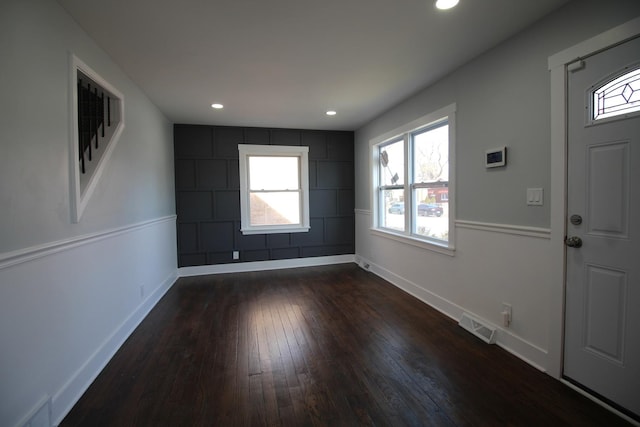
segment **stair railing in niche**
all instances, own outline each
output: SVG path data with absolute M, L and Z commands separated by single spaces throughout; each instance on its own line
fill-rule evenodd
M 70 210 L 72 223 L 78 223 L 99 182 L 124 129 L 124 97 L 121 92 L 76 56 L 70 54 L 70 111 L 71 125 L 69 153 L 70 164 Z
M 78 72 L 78 137 L 80 170 L 82 174 L 86 173 L 86 168 L 85 161 L 92 161 L 93 157 L 92 142 L 96 150 L 99 148 L 100 138 L 105 139 L 105 126 L 111 127 L 111 97 L 107 94 L 105 97 L 105 91 L 82 74 Z

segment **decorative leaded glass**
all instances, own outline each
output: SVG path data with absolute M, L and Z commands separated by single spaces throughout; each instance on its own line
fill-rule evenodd
M 599 120 L 626 114 L 633 112 L 640 111 L 640 68 L 637 68 L 605 84 L 593 92 L 593 120 Z

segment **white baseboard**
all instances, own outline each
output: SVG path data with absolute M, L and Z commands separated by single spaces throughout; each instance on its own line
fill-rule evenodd
M 45 395 L 33 408 L 21 421 L 16 424 L 17 427 L 49 426 L 52 425 L 51 420 L 51 396 Z
M 435 294 L 400 276 L 360 256 L 356 255 L 355 262 L 363 268 L 375 274 L 415 297 L 447 316 L 458 322 L 464 311 L 481 320 L 487 324 L 495 328 L 497 332 L 496 344 L 537 369 L 545 372 L 544 368 L 547 357 L 547 352 L 531 343 L 515 335 L 509 331 L 484 319 L 471 311 Z
M 346 255 L 342 255 L 318 257 L 298 258 L 282 260 L 247 262 L 212 265 L 187 267 L 182 267 L 178 269 L 178 277 L 185 277 L 214 274 L 234 273 L 258 271 L 315 266 L 355 262 L 355 255 L 350 254 Z
M 115 331 L 104 342 L 87 361 L 52 398 L 51 403 L 52 418 L 55 426 L 60 423 L 123 344 L 135 329 L 177 280 L 177 274 L 173 273 L 165 279 Z

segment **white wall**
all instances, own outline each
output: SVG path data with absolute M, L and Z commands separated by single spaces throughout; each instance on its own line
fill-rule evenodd
M 418 93 L 374 120 L 356 132 L 356 254 L 376 272 L 455 318 L 463 311 L 468 311 L 498 326 L 500 344 L 546 371 L 552 364 L 548 355 L 550 330 L 562 327 L 549 322 L 549 307 L 554 288 L 563 284 L 553 283 L 549 270 L 551 253 L 549 197 L 551 182 L 550 103 L 550 81 L 547 67 L 548 57 L 583 40 L 640 15 L 640 2 L 621 0 L 606 2 L 590 0 L 575 0 L 518 35 L 465 65 L 434 85 Z M 372 138 L 452 103 L 457 104 L 456 177 L 457 227 L 454 258 L 409 246 L 369 234 L 370 210 L 369 142 Z M 484 150 L 501 145 L 508 146 L 508 165 L 505 169 L 485 170 L 483 162 Z M 546 204 L 542 207 L 525 206 L 526 187 L 544 187 Z M 501 302 L 512 303 L 514 322 L 509 329 L 501 329 Z
M 0 4 L 0 91 L 2 98 L 0 105 L 0 141 L 2 152 L 0 159 L 0 204 L 2 208 L 2 223 L 0 227 L 0 253 L 134 223 L 174 213 L 172 125 L 138 88 L 82 30 L 55 0 L 3 0 Z M 125 95 L 125 129 L 111 159 L 111 163 L 78 225 L 70 223 L 68 147 L 69 143 L 69 53 L 74 54 Z
M 549 232 L 544 229 L 510 228 L 506 230 L 496 226 L 458 226 L 456 233 L 457 247 L 454 256 L 423 250 L 394 240 L 370 234 L 371 214 L 367 211 L 358 211 L 356 218 L 356 259 L 359 264 L 368 264 L 371 271 L 431 305 L 448 316 L 458 320 L 464 311 L 490 323 L 498 329 L 498 344 L 543 370 L 547 363 L 548 327 L 547 287 L 550 282 L 550 271 L 541 266 L 548 264 Z M 514 321 L 509 328 L 501 328 L 501 312 L 503 301 L 512 305 Z
M 0 426 L 12 426 L 29 422 L 32 415 L 46 424 L 59 422 L 124 339 L 174 281 L 177 273 L 176 254 L 172 125 L 167 119 L 54 0 L 3 0 L 0 4 L 0 173 L 0 408 Z M 97 188 L 78 224 L 71 223 L 69 200 L 69 96 L 69 53 L 74 54 L 125 95 L 125 129 Z
M 43 248 L 31 248 L 13 257 L 6 256 L 0 263 L 0 337 L 2 349 L 0 356 L 0 426 L 22 425 L 43 400 L 50 405 L 44 411 L 51 411 L 51 422 L 59 423 L 128 336 L 176 279 L 175 217 L 169 216 L 152 221 L 50 244 Z

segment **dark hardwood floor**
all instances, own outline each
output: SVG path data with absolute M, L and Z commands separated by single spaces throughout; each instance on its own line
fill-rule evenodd
M 628 424 L 554 379 L 533 368 L 497 346 L 487 345 L 458 326 L 454 321 L 379 278 L 351 264 L 331 266 L 187 278 L 181 278 L 139 326 L 60 425 L 65 426 L 301 426 L 309 425 L 352 426 L 358 425 L 469 426 L 613 426 Z

